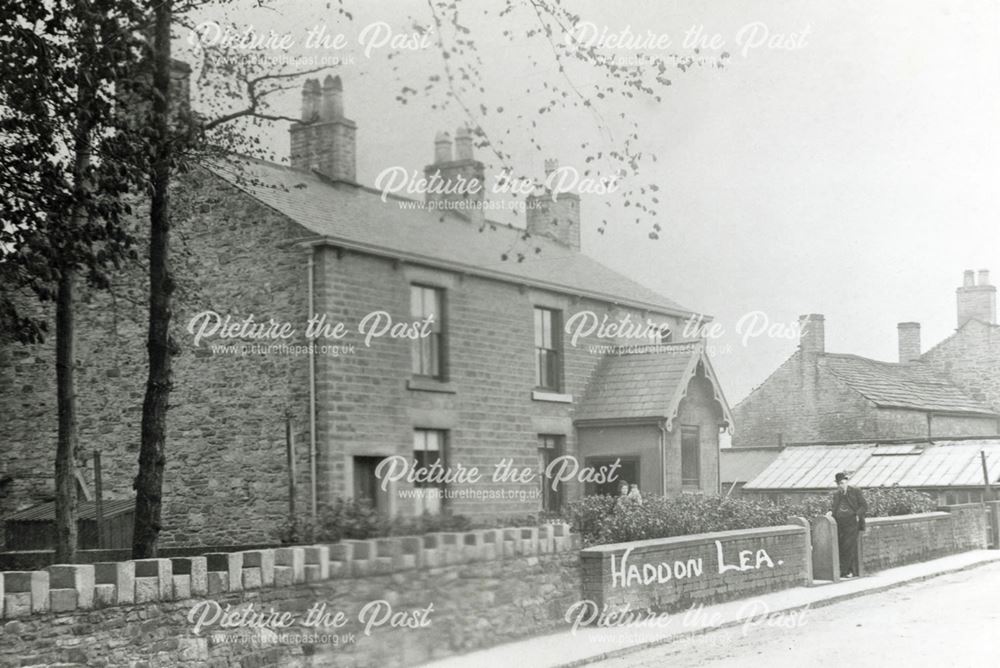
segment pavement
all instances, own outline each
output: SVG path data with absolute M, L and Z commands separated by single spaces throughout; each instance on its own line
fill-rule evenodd
M 837 583 L 817 581 L 811 586 L 787 589 L 745 599 L 698 607 L 669 615 L 663 614 L 648 622 L 617 628 L 601 628 L 583 627 L 514 642 L 425 664 L 427 668 L 515 667 L 520 668 L 570 668 L 624 655 L 709 631 L 738 625 L 771 626 L 796 624 L 796 612 L 887 590 L 907 584 L 1000 561 L 1000 550 L 977 550 L 880 571 L 863 577 L 846 579 Z

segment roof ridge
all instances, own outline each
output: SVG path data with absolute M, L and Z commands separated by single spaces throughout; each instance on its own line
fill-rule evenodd
M 838 368 L 837 364 L 823 363 L 822 367 L 853 390 L 878 406 L 889 407 L 900 407 L 931 412 L 952 412 L 997 415 L 996 409 L 973 396 L 943 372 L 929 365 L 904 363 L 887 363 L 856 355 L 842 354 L 824 354 L 823 358 L 828 361 L 839 360 L 862 363 L 865 369 Z
M 449 211 L 432 211 L 424 207 L 400 207 L 375 196 L 378 192 L 362 185 L 348 184 L 350 192 L 310 173 L 251 156 L 233 154 L 202 164 L 207 171 L 260 204 L 303 227 L 315 240 L 366 253 L 482 276 L 515 285 L 526 286 L 675 317 L 684 317 L 695 312 L 658 291 L 586 254 L 540 234 L 526 237 L 526 229 L 491 220 L 479 225 Z M 242 162 L 251 172 L 243 178 L 231 171 Z M 470 235 L 476 232 L 502 235 L 493 241 Z M 543 262 L 530 262 L 536 254 L 544 254 Z M 351 197 L 354 192 L 372 197 Z M 504 260 L 503 254 L 519 257 Z M 311 185 L 315 191 L 302 192 Z

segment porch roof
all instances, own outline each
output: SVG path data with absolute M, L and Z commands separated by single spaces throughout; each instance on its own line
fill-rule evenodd
M 591 379 L 574 421 L 578 423 L 617 420 L 664 419 L 671 430 L 691 379 L 700 370 L 712 385 L 714 397 L 721 407 L 725 426 L 730 428 L 733 422 L 729 407 L 705 350 L 703 340 L 670 344 L 651 345 L 638 351 L 625 354 L 608 354 L 600 362 Z

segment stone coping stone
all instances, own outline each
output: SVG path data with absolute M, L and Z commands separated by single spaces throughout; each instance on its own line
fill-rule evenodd
M 581 558 L 593 558 L 602 556 L 607 553 L 616 552 L 632 548 L 633 553 L 638 554 L 647 549 L 674 548 L 700 544 L 716 540 L 723 541 L 745 538 L 755 538 L 771 536 L 793 535 L 807 532 L 806 528 L 800 525 L 781 525 L 772 527 L 733 530 L 653 539 L 623 543 L 608 544 L 589 547 L 581 551 Z

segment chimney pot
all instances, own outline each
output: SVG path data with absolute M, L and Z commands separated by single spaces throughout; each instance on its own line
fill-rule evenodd
M 473 153 L 472 136 L 470 131 L 466 126 L 462 126 L 457 129 L 455 139 L 455 160 L 474 160 Z
M 546 159 L 544 162 L 544 170 L 546 177 L 559 168 L 559 163 L 557 159 Z
M 319 81 L 315 79 L 309 79 L 304 82 L 302 93 L 302 122 L 311 122 L 318 117 L 321 92 L 320 88 Z
M 323 83 L 322 92 L 322 106 L 320 115 L 323 121 L 327 121 L 344 118 L 343 95 L 343 88 L 340 76 L 334 77 L 328 74 Z
M 434 164 L 452 162 L 452 141 L 448 132 L 443 131 L 438 133 L 435 137 L 434 146 L 435 150 L 434 155 Z
M 975 276 L 973 270 L 967 270 L 964 272 L 963 285 L 965 287 L 973 287 L 975 284 Z
M 982 286 L 986 286 L 990 285 L 989 278 L 989 269 L 979 269 L 978 274 L 977 285 Z
M 429 179 L 439 179 L 445 186 L 443 193 L 430 190 L 426 193 L 426 202 L 433 202 L 442 210 L 455 210 L 475 224 L 481 224 L 486 219 L 483 204 L 485 197 L 485 184 L 484 165 L 473 158 L 472 141 L 472 132 L 464 126 L 457 129 L 453 145 L 448 132 L 438 132 L 435 137 L 435 162 L 425 167 L 424 174 Z
M 825 317 L 821 314 L 807 314 L 799 316 L 800 345 L 800 349 L 803 353 L 810 354 L 821 354 L 825 352 Z
M 917 322 L 901 322 L 897 324 L 898 336 L 898 351 L 900 363 L 906 363 L 918 360 L 921 354 L 921 348 L 920 333 L 921 325 Z

